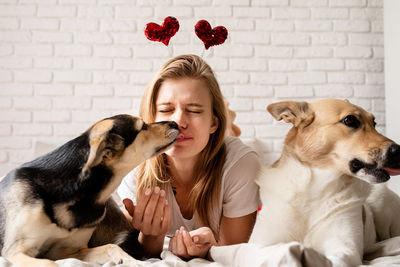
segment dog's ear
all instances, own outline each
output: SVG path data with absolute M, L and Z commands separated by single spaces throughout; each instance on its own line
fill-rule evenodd
M 91 138 L 90 143 L 90 150 L 87 162 L 83 168 L 83 173 L 89 169 L 98 165 L 105 159 L 112 159 L 115 155 L 119 154 L 123 151 L 125 143 L 123 137 L 119 135 L 111 133 L 102 135 Z
M 314 118 L 314 114 L 310 108 L 307 102 L 285 101 L 271 104 L 266 108 L 274 118 L 279 121 L 283 119 L 286 123 L 292 123 L 295 127 L 299 127 L 303 128 L 307 126 L 312 122 Z

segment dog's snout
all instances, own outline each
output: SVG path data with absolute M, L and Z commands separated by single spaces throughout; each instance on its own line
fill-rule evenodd
M 400 146 L 396 144 L 391 144 L 393 145 L 390 145 L 387 151 L 387 157 L 391 159 L 399 159 L 400 161 Z
M 173 121 L 170 121 L 168 124 L 169 127 L 175 129 L 179 129 L 177 123 Z

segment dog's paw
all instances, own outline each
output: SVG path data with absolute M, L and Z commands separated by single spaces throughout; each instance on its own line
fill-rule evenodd
M 107 253 L 112 261 L 116 264 L 124 264 L 128 263 L 130 264 L 134 264 L 134 266 L 143 266 L 143 263 L 135 259 L 128 254 L 122 249 L 117 245 L 113 244 L 108 244 L 106 249 Z

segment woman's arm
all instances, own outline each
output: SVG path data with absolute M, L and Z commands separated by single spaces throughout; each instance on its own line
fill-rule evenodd
M 223 216 L 221 220 L 219 238 L 218 245 L 230 245 L 235 244 L 244 243 L 248 242 L 254 226 L 256 218 L 256 211 L 252 213 L 241 217 L 235 218 L 230 218 Z

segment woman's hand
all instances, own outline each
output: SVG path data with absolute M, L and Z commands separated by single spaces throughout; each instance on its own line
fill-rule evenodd
M 162 250 L 164 238 L 169 229 L 170 217 L 170 208 L 166 199 L 166 192 L 155 186 L 154 190 L 148 189 L 140 196 L 136 208 L 131 199 L 124 199 L 123 202 L 127 211 L 132 218 L 131 223 L 134 228 L 140 231 L 139 241 L 144 247 L 147 252 L 151 255 L 157 256 Z
M 179 231 L 178 229 L 175 234 L 171 239 L 169 245 L 169 250 L 176 255 L 182 258 L 189 259 L 193 257 L 198 257 L 205 258 L 211 246 L 216 245 L 217 243 L 212 232 L 210 228 L 206 227 L 202 227 L 193 231 L 189 232 L 182 226 Z

